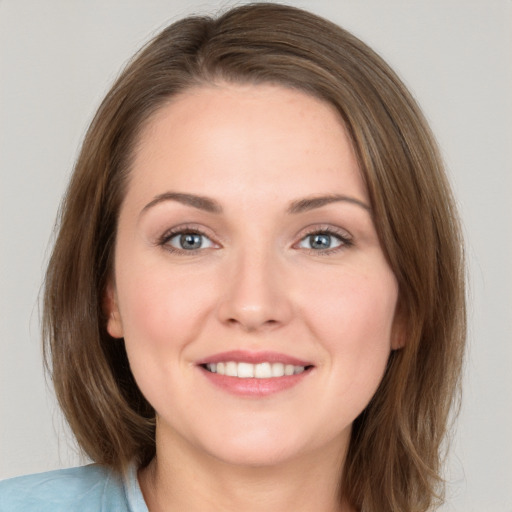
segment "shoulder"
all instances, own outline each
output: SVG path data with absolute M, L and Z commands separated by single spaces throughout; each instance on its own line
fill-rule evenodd
M 0 482 L 0 512 L 62 512 L 66 511 L 95 512 L 113 510 L 121 512 L 128 511 L 123 484 L 122 477 L 99 465 L 88 465 L 88 466 L 48 472 L 9 479 Z

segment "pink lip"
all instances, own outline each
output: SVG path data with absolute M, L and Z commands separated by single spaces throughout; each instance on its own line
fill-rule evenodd
M 299 374 L 265 379 L 247 378 L 240 378 L 222 375 L 208 371 L 205 367 L 206 364 L 232 361 L 237 362 L 245 362 L 256 364 L 264 362 L 290 364 L 297 366 L 312 367 L 311 363 L 285 354 L 274 352 L 254 352 L 237 350 L 215 354 L 197 362 L 198 368 L 201 372 L 212 384 L 229 393 L 239 396 L 259 398 L 271 395 L 291 388 L 297 385 L 306 377 L 311 374 L 312 368 L 308 368 L 303 372 Z
M 197 362 L 198 365 L 203 365 L 211 363 L 228 362 L 228 361 L 239 362 L 246 362 L 256 364 L 265 362 L 276 363 L 291 364 L 295 366 L 311 366 L 312 363 L 285 354 L 268 351 L 256 352 L 237 350 L 233 350 L 213 355 L 205 358 Z
M 300 374 L 266 379 L 246 378 L 240 378 L 212 373 L 201 366 L 198 367 L 206 378 L 214 385 L 231 394 L 240 396 L 257 398 L 264 397 L 292 388 L 305 378 L 312 373 L 310 369 L 306 370 Z

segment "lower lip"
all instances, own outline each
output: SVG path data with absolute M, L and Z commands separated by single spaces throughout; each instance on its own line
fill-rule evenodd
M 264 397 L 292 388 L 301 382 L 311 372 L 311 368 L 307 369 L 299 374 L 287 376 L 264 379 L 232 377 L 211 372 L 202 367 L 198 367 L 209 381 L 218 387 L 234 395 L 252 397 Z

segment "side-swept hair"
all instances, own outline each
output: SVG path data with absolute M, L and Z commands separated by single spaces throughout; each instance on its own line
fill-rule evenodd
M 301 90 L 334 106 L 342 118 L 356 154 L 369 194 L 374 222 L 385 254 L 399 284 L 398 313 L 405 319 L 407 336 L 404 347 L 391 353 L 385 376 L 372 401 L 354 423 L 345 466 L 340 472 L 342 494 L 355 508 L 370 512 L 425 512 L 443 494 L 440 474 L 441 446 L 459 384 L 465 337 L 464 265 L 461 235 L 453 200 L 434 139 L 417 104 L 398 77 L 381 58 L 357 38 L 332 23 L 300 9 L 274 4 L 259 3 L 234 8 L 217 17 L 188 17 L 163 30 L 133 58 L 108 93 L 88 130 L 60 211 L 58 234 L 46 277 L 43 322 L 46 363 L 51 372 L 58 399 L 80 446 L 95 461 L 120 470 L 133 460 L 145 466 L 155 454 L 155 413 L 133 380 L 122 340 L 115 340 L 107 334 L 104 307 L 105 286 L 111 274 L 117 221 L 138 134 L 153 114 L 173 96 L 193 86 L 222 82 L 259 84 L 270 83 Z

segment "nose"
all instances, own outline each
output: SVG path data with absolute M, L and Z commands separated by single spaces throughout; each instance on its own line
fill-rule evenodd
M 279 264 L 276 257 L 262 252 L 246 251 L 232 261 L 224 283 L 222 297 L 218 307 L 218 315 L 221 322 L 232 326 L 236 326 L 248 332 L 273 329 L 288 323 L 292 317 L 293 311 L 290 288 L 285 281 L 285 274 Z

